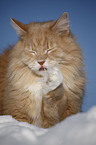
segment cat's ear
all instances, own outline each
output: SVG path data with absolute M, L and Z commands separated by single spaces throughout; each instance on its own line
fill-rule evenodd
M 51 28 L 61 35 L 68 35 L 69 33 L 69 17 L 67 12 L 64 12 L 61 16 L 56 22 L 54 26 Z
M 11 24 L 14 29 L 15 29 L 16 33 L 20 36 L 25 35 L 23 34 L 27 33 L 27 28 L 26 24 L 24 24 L 12 18 L 10 18 L 11 20 Z

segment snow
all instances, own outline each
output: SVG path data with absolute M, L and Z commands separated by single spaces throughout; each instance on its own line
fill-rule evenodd
M 47 129 L 43 129 L 32 125 L 24 122 L 19 122 L 8 115 L 9 116 L 0 116 L 0 145 L 96 145 L 96 106 L 95 106 L 88 111 L 89 112 L 83 113 L 79 113 L 75 115 L 73 115 L 65 119 L 65 120 L 51 128 Z

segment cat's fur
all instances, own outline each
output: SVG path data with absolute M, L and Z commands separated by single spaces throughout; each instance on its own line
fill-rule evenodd
M 2 55 L 0 57 L 0 113 L 4 115 L 10 114 L 15 118 L 20 121 L 25 121 L 31 123 L 40 127 L 47 128 L 52 126 L 69 116 L 78 112 L 80 112 L 82 101 L 85 85 L 85 76 L 83 68 L 83 62 L 82 53 L 80 48 L 76 42 L 69 29 L 68 20 L 68 14 L 64 13 L 57 21 L 51 21 L 40 23 L 36 23 L 24 24 L 12 18 L 12 24 L 17 33 L 20 37 L 19 41 L 18 41 L 14 47 L 8 50 Z

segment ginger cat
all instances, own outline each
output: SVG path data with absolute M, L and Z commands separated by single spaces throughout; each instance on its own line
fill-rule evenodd
M 76 42 L 69 28 L 69 19 L 66 11 L 57 21 L 52 21 L 37 23 L 24 24 L 14 19 L 11 19 L 13 28 L 14 28 L 19 36 L 19 40 L 16 45 L 12 47 L 8 50 L 6 50 L 4 54 L 0 56 L 0 114 L 5 115 L 12 115 L 16 119 L 20 121 L 25 121 L 40 127 L 47 128 L 52 126 L 66 118 L 66 117 L 76 113 L 80 112 L 83 96 L 85 85 L 85 76 L 83 68 L 83 60 L 82 53 L 80 48 Z

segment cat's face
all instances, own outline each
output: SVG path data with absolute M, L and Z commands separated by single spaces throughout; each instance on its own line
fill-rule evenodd
M 43 30 L 40 32 L 37 31 L 38 35 L 36 33 L 31 35 L 30 40 L 25 38 L 25 43 L 23 51 L 22 58 L 23 63 L 29 67 L 32 71 L 38 75 L 42 76 L 46 74 L 46 73 L 51 71 L 54 67 L 59 67 L 59 63 L 64 60 L 64 54 L 62 46 L 60 45 L 56 39 L 57 38 L 52 38 L 52 34 L 50 40 L 48 33 L 46 36 L 45 31 L 43 33 Z

